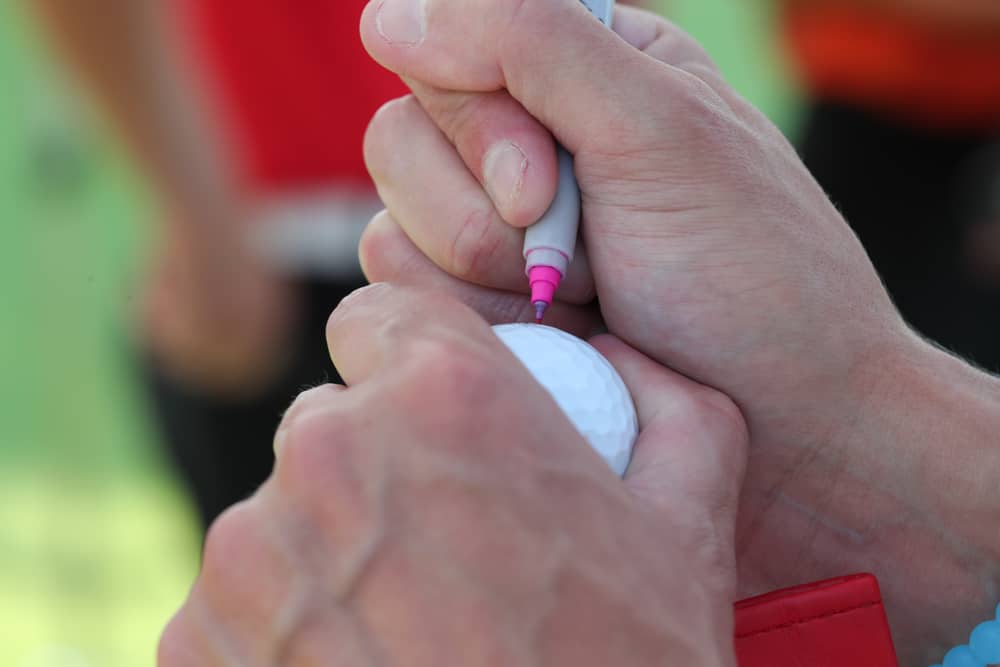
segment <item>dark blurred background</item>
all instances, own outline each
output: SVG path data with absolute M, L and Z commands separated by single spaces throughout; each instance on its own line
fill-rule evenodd
M 246 0 L 235 15 L 224 2 L 172 1 L 25 0 L 0 4 L 0 498 L 0 665 L 16 667 L 129 667 L 151 663 L 157 635 L 194 578 L 203 528 L 228 504 L 252 491 L 268 470 L 272 428 L 297 389 L 336 376 L 322 356 L 322 322 L 342 294 L 360 282 L 351 244 L 376 203 L 359 162 L 364 119 L 399 85 L 359 59 L 354 21 L 363 3 Z M 652 5 L 701 39 L 735 87 L 785 129 L 864 239 L 904 312 L 920 329 L 991 368 L 1000 367 L 1000 201 L 998 15 L 995 0 L 939 0 L 882 0 L 787 0 L 783 9 L 766 0 L 672 0 Z M 323 22 L 339 22 L 343 40 Z

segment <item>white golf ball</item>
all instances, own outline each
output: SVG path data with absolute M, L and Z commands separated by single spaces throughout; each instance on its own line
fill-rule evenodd
M 623 475 L 629 463 L 638 428 L 636 411 L 629 392 L 620 376 L 603 355 L 586 342 L 555 328 L 533 324 L 506 324 L 494 326 L 493 331 L 548 392 L 585 439 L 619 476 Z

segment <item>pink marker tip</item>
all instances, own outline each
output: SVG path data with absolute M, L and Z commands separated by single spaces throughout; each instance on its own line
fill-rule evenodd
M 531 292 L 531 302 L 536 308 L 536 321 L 540 322 L 547 308 L 552 304 L 555 293 L 563 277 L 560 271 L 553 267 L 540 265 L 531 268 L 528 275 Z
M 536 314 L 536 323 L 539 324 L 542 322 L 548 304 L 543 301 L 539 301 L 534 303 L 535 310 Z

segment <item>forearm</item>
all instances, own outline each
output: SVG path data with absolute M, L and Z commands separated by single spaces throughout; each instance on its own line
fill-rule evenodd
M 915 353 L 894 360 L 882 380 L 874 385 L 873 410 L 867 419 L 870 442 L 878 442 L 879 430 L 891 437 L 904 453 L 894 462 L 886 462 L 895 468 L 895 479 L 904 495 L 921 500 L 918 507 L 937 519 L 946 530 L 1000 566 L 1000 494 L 996 493 L 1000 472 L 1000 379 L 978 370 L 947 353 L 921 341 L 914 346 Z
M 171 207 L 183 209 L 177 219 L 189 219 L 193 211 L 218 211 L 231 196 L 222 154 L 185 69 L 180 64 L 178 41 L 171 39 L 167 10 L 173 4 L 152 0 L 134 0 L 98 3 L 91 0 L 34 0 L 26 5 L 32 10 L 57 53 L 79 79 L 101 113 L 125 143 L 133 159 L 157 193 Z
M 840 564 L 840 571 L 811 572 L 812 561 L 780 564 L 784 567 L 801 567 L 800 580 L 875 568 L 903 597 L 920 593 L 906 588 L 930 572 L 954 591 L 997 588 L 993 606 L 1000 597 L 1000 496 L 995 492 L 1000 475 L 1000 380 L 982 372 L 911 334 L 902 334 L 875 345 L 848 370 L 849 383 L 825 398 L 801 436 L 809 444 L 806 455 L 764 471 L 774 479 L 772 495 L 762 500 L 773 506 L 777 539 L 784 534 L 777 526 L 797 524 L 799 533 L 811 535 L 812 543 L 794 546 L 806 553 L 834 553 Z M 746 548 L 768 548 L 754 543 L 751 535 Z
M 957 642 L 978 622 L 989 616 L 1000 597 L 1000 495 L 996 491 L 1000 473 L 1000 381 L 914 336 L 892 350 L 883 350 L 867 370 L 867 379 L 858 386 L 857 397 L 866 404 L 845 427 L 842 467 L 832 477 L 833 499 L 824 512 L 836 522 L 851 528 L 853 538 L 842 549 L 853 567 L 872 570 L 879 576 L 893 627 L 921 627 L 926 643 L 901 648 L 902 664 L 935 662 L 951 643 Z

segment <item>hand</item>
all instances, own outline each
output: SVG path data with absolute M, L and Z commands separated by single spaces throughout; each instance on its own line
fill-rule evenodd
M 428 36 L 417 46 L 394 44 L 382 36 L 393 20 L 377 18 L 375 8 L 403 1 L 370 4 L 361 24 L 368 49 L 384 64 L 411 78 L 417 98 L 390 104 L 373 120 L 366 143 L 368 163 L 392 218 L 381 216 L 366 237 L 362 259 L 371 279 L 405 278 L 398 260 L 405 238 L 448 273 L 470 283 L 513 292 L 525 290 L 519 230 L 543 213 L 553 195 L 555 169 L 552 139 L 535 115 L 573 152 L 584 199 L 583 234 L 587 250 L 572 267 L 560 296 L 572 304 L 588 303 L 597 289 L 602 317 L 610 331 L 659 360 L 745 401 L 754 439 L 767 445 L 793 443 L 800 457 L 826 443 L 801 432 L 804 418 L 831 428 L 845 415 L 843 399 L 857 394 L 858 375 L 842 373 L 883 347 L 896 346 L 907 334 L 859 244 L 777 130 L 724 84 L 707 57 L 691 40 L 649 13 L 619 9 L 617 30 L 639 49 L 600 27 L 573 2 L 519 3 L 476 0 L 445 6 L 429 0 Z M 487 17 L 480 21 L 459 20 L 475 13 Z M 484 34 L 467 33 L 472 24 Z
M 157 245 L 140 293 L 137 317 L 143 344 L 167 373 L 175 379 L 204 393 L 221 395 L 230 400 L 256 396 L 287 368 L 289 340 L 300 313 L 296 292 L 285 279 L 259 259 L 250 247 L 250 235 L 245 224 L 213 222 L 198 227 L 188 222 L 163 225 L 161 231 L 163 241 Z
M 187 602 L 164 633 L 159 652 L 159 667 L 429 665 L 680 665 L 733 666 L 734 522 L 746 451 L 746 427 L 731 400 L 658 366 L 609 335 L 595 341 L 637 394 L 640 431 L 632 468 L 624 483 L 593 453 L 547 395 L 476 315 L 449 299 L 381 285 L 362 290 L 340 305 L 327 328 L 331 353 L 350 387 L 324 386 L 303 393 L 286 414 L 275 440 L 277 463 L 271 479 L 254 496 L 220 518 L 208 535 L 202 572 Z
M 601 326 L 654 359 L 735 398 L 748 420 L 754 445 L 739 516 L 740 589 L 743 595 L 861 569 L 880 576 L 903 662 L 931 657 L 988 612 L 993 582 L 998 582 L 1000 544 L 976 516 L 1000 517 L 1000 506 L 981 480 L 984 469 L 1000 475 L 1000 461 L 987 433 L 1000 425 L 987 397 L 1000 395 L 996 383 L 937 351 L 913 335 L 898 316 L 858 241 L 776 128 L 728 87 L 702 49 L 679 30 L 648 13 L 619 7 L 613 35 L 570 0 L 542 2 L 487 0 L 427 0 L 424 19 L 407 24 L 402 0 L 369 3 L 362 18 L 362 36 L 373 57 L 409 80 L 415 96 L 387 105 L 372 122 L 366 142 L 367 162 L 389 211 L 375 218 L 362 244 L 362 261 L 369 279 L 433 286 L 456 294 L 493 322 L 527 317 L 520 230 L 544 212 L 554 192 L 555 164 L 551 131 L 574 156 L 583 198 L 582 234 L 586 250 L 571 267 L 553 320 L 578 332 Z M 588 305 L 596 292 L 600 313 Z

